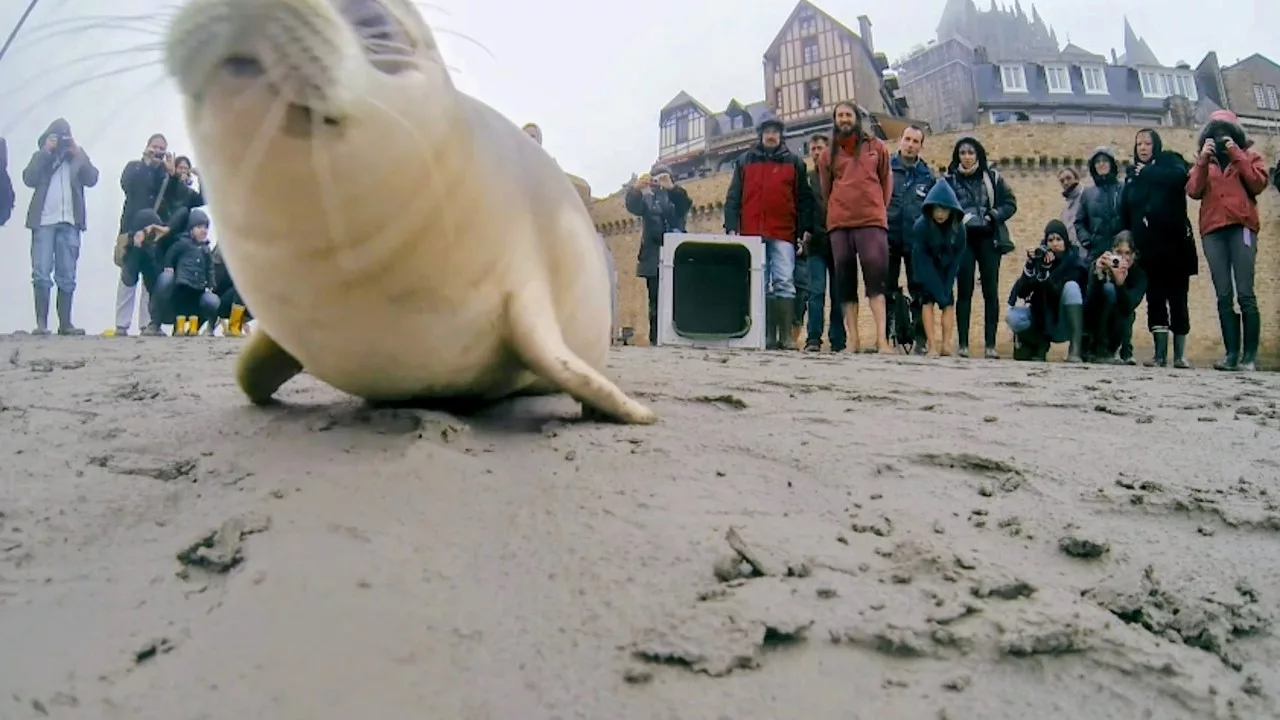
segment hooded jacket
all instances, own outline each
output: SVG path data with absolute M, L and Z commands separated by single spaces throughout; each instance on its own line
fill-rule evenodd
M 1198 273 L 1199 258 L 1189 220 L 1185 187 L 1190 166 L 1179 153 L 1164 149 L 1162 140 L 1156 129 L 1144 128 L 1137 134 L 1148 133 L 1152 140 L 1152 157 L 1147 163 L 1135 165 L 1126 178 L 1122 192 L 1120 213 L 1121 229 L 1133 233 L 1141 264 L 1152 274 L 1161 277 L 1189 277 Z M 1137 158 L 1136 141 L 1133 156 Z
M 132 160 L 125 165 L 120 178 L 120 185 L 125 197 L 120 222 L 121 234 L 126 234 L 133 218 L 144 209 L 157 210 L 159 198 L 169 176 L 162 162 L 150 165 L 140 160 Z
M 1015 195 L 1001 174 L 990 166 L 985 148 L 977 138 L 972 136 L 962 136 L 954 145 L 951 160 L 946 176 L 967 216 L 974 217 L 967 224 L 967 234 L 974 235 L 976 231 L 974 223 L 981 223 L 984 216 L 990 216 L 995 227 L 983 223 L 983 236 L 990 236 L 992 242 L 998 244 L 1001 238 L 1008 238 L 1007 222 L 1017 213 L 1017 203 Z M 977 166 L 970 174 L 962 171 L 959 159 L 959 149 L 966 144 L 974 146 L 977 157 Z
M 918 158 L 912 166 L 902 162 L 900 153 L 892 153 L 889 163 L 892 180 L 892 190 L 887 210 L 888 234 L 890 247 L 900 252 L 909 244 L 908 240 L 919 217 L 927 194 L 934 185 L 934 172 L 922 158 Z
M 684 232 L 687 214 L 692 206 L 692 202 L 686 190 L 677 185 L 667 191 L 655 185 L 651 185 L 651 191 L 646 193 L 634 185 L 627 190 L 624 200 L 626 209 L 641 220 L 641 241 L 638 249 L 636 273 L 638 277 L 657 277 L 659 270 L 659 257 L 664 235 L 669 232 Z M 663 171 L 670 175 L 670 169 L 662 167 Z
M 192 210 L 184 232 L 174 241 L 165 254 L 163 264 L 164 269 L 175 271 L 175 285 L 201 290 L 211 289 L 215 282 L 212 254 L 209 242 L 197 242 L 190 234 L 191 229 L 201 226 L 207 227 L 209 223 L 207 215 L 202 210 Z
M 1075 228 L 1075 219 L 1078 213 L 1084 188 L 1078 183 L 1069 190 L 1064 190 L 1062 194 L 1065 203 L 1060 218 L 1068 230 L 1071 242 L 1078 246 L 1078 241 Z
M 1201 202 L 1199 213 L 1199 228 L 1202 236 L 1230 226 L 1242 225 L 1255 233 L 1261 229 L 1256 199 L 1265 189 L 1267 182 L 1267 171 L 1262 157 L 1253 150 L 1235 114 L 1226 110 L 1217 110 L 1210 115 L 1210 120 L 1199 134 L 1196 160 L 1185 185 L 1186 195 Z M 1229 150 L 1219 145 L 1213 158 L 1200 157 L 1199 150 L 1206 139 L 1228 137 L 1234 141 L 1236 147 Z
M 908 267 L 911 282 L 909 287 L 914 297 L 924 304 L 935 304 L 944 308 L 955 305 L 955 286 L 964 253 L 967 247 L 966 234 L 963 224 L 964 211 L 952 187 L 944 179 L 938 179 L 928 191 L 922 203 L 922 214 L 917 217 L 913 225 L 909 247 L 912 259 Z M 939 225 L 932 217 L 933 207 L 945 207 L 951 211 L 949 222 Z
M 874 227 L 888 229 L 888 209 L 894 188 L 887 145 L 868 130 L 868 121 L 859 107 L 856 111 L 857 125 L 851 138 L 843 138 L 838 134 L 834 134 L 826 151 L 820 155 L 816 163 L 826 204 L 826 226 L 828 230 Z
M 1089 158 L 1088 166 L 1094 185 L 1083 191 L 1074 221 L 1075 241 L 1087 251 L 1090 259 L 1095 259 L 1111 249 L 1115 235 L 1121 230 L 1120 201 L 1123 187 L 1119 181 L 1119 169 L 1115 152 L 1107 147 L 1098 147 Z M 1111 168 L 1107 175 L 1099 175 L 1094 164 L 1101 157 L 1108 158 Z
M 747 151 L 736 161 L 732 180 L 727 192 L 724 209 L 724 227 L 726 231 L 748 236 L 756 236 L 795 243 L 798 238 L 813 227 L 813 198 L 804 161 L 789 150 L 784 142 L 774 149 L 766 148 L 763 143 L 763 133 L 767 128 L 785 129 L 780 121 L 770 118 L 758 125 L 759 144 Z
M 4 225 L 9 221 L 16 203 L 16 194 L 8 170 L 7 142 L 0 137 L 0 226 Z
M 81 231 L 87 230 L 84 189 L 97 185 L 100 173 L 82 147 L 77 155 L 64 155 L 58 151 L 48 152 L 43 149 L 45 139 L 52 134 L 71 136 L 70 124 L 64 118 L 58 118 L 38 137 L 36 150 L 22 174 L 24 184 L 34 190 L 28 209 L 26 226 L 33 231 L 40 226 L 41 216 L 45 203 L 50 182 L 59 166 L 65 162 L 70 163 L 71 177 L 71 199 L 75 226 Z

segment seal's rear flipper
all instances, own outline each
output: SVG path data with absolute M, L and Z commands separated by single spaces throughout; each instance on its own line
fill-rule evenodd
M 584 416 L 590 415 L 589 408 L 599 414 L 628 424 L 650 424 L 656 422 L 657 416 L 653 411 L 627 396 L 623 391 L 580 358 L 566 346 L 549 304 L 543 297 L 534 298 L 509 296 L 507 302 L 507 330 L 512 349 L 532 372 L 584 404 Z
M 271 401 L 273 394 L 286 382 L 302 372 L 302 365 L 263 331 L 258 329 L 250 337 L 239 358 L 236 375 L 238 385 L 254 404 L 265 404 Z

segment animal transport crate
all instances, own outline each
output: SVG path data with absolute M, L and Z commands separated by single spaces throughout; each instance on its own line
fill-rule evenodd
M 660 257 L 657 341 L 659 345 L 759 349 L 764 349 L 765 288 L 764 283 L 765 247 L 760 237 L 707 234 L 670 233 L 665 235 Z

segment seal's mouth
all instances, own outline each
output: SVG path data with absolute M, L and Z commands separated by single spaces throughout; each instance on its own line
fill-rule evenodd
M 292 102 L 287 105 L 285 122 L 286 128 L 292 130 L 291 134 L 305 134 L 316 125 L 318 118 L 320 124 L 331 127 L 341 127 L 341 121 L 337 118 L 327 115 L 320 115 L 312 108 L 302 103 Z M 265 78 L 267 74 L 264 64 L 255 57 L 248 55 L 233 55 L 223 60 L 222 65 L 223 70 L 235 77 L 254 80 Z M 279 95 L 279 88 L 267 81 L 267 85 L 275 94 Z

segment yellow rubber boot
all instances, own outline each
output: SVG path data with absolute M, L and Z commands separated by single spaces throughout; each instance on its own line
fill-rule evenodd
M 198 336 L 201 324 L 201 320 L 199 316 L 192 316 L 188 318 L 188 330 L 187 335 L 193 337 Z
M 187 316 L 177 316 L 174 325 L 174 331 L 173 335 L 176 337 L 185 336 L 187 333 Z
M 238 337 L 243 335 L 243 321 L 245 310 L 245 306 L 237 304 L 233 304 L 229 312 L 228 333 L 229 335 Z

